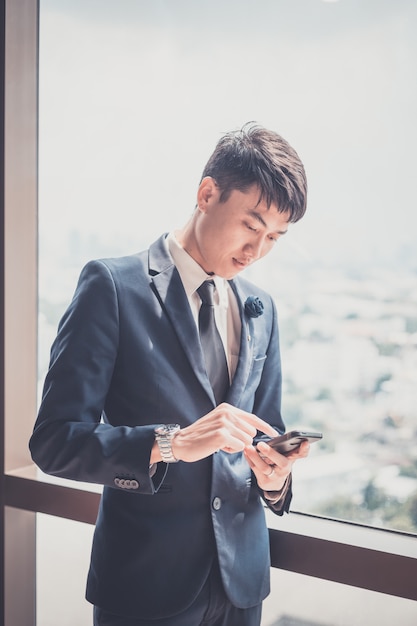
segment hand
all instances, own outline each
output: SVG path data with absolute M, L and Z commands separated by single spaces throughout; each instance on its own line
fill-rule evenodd
M 305 458 L 309 452 L 310 445 L 306 440 L 295 450 L 288 455 L 283 455 L 272 448 L 265 442 L 258 442 L 256 448 L 252 446 L 246 447 L 244 452 L 246 459 L 257 479 L 258 485 L 263 491 L 280 491 L 292 469 L 294 462 L 301 458 Z
M 207 457 L 217 451 L 222 450 L 228 453 L 243 451 L 247 446 L 251 446 L 258 430 L 272 437 L 276 436 L 276 432 L 268 423 L 254 415 L 226 403 L 222 403 L 209 413 L 190 425 L 180 430 L 172 441 L 172 450 L 175 457 L 179 460 L 187 462 L 194 462 Z M 151 460 L 157 461 L 152 450 Z

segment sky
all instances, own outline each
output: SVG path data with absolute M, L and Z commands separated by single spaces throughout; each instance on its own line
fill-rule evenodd
M 417 270 L 415 175 L 416 168 L 417 54 L 416 48 L 417 4 L 414 0 L 238 0 L 117 0 L 40 0 L 40 104 L 39 129 L 40 233 L 42 249 L 53 255 L 61 256 L 70 232 L 82 233 L 91 243 L 90 256 L 129 253 L 146 246 L 162 232 L 183 225 L 194 208 L 196 191 L 203 166 L 221 135 L 252 119 L 281 133 L 295 148 L 305 164 L 309 183 L 308 212 L 300 223 L 292 226 L 284 245 L 287 254 L 317 263 L 340 264 L 403 264 Z

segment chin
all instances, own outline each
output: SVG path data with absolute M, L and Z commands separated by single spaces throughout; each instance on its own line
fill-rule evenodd
M 214 274 L 226 280 L 230 280 L 237 276 L 246 267 L 237 266 L 234 262 L 233 264 L 229 264 L 227 268 L 223 267 L 221 268 L 219 267 L 214 269 Z

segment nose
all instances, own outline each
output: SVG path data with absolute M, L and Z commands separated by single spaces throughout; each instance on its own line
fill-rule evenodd
M 249 242 L 245 245 L 244 250 L 245 254 L 250 257 L 251 261 L 255 261 L 262 257 L 263 245 L 263 240 L 260 238 Z

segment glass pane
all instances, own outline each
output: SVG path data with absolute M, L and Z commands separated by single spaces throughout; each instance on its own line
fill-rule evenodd
M 417 6 L 413 0 L 387 3 L 376 0 L 328 2 L 301 0 L 212 1 L 208 4 L 189 2 L 41 0 L 40 101 L 40 352 L 39 381 L 43 378 L 57 322 L 72 294 L 81 266 L 92 257 L 129 254 L 145 247 L 162 232 L 183 225 L 193 209 L 200 173 L 220 134 L 253 119 L 282 133 L 296 148 L 306 165 L 310 188 L 308 212 L 267 258 L 247 271 L 247 276 L 272 292 L 279 310 L 284 380 L 283 407 L 288 428 L 304 425 L 324 432 L 323 441 L 312 446 L 311 458 L 296 466 L 294 509 L 411 532 L 417 529 L 417 449 L 415 441 L 417 418 L 417 214 L 413 206 L 417 137 L 416 28 Z
M 397 622 L 404 626 L 414 626 L 417 622 L 417 603 L 410 600 L 405 600 L 321 580 L 280 570 L 272 569 L 271 574 L 271 593 L 264 604 L 262 626 L 359 626 L 368 625 L 389 626 Z M 37 623 L 42 626 L 75 626 L 89 626 L 92 622 L 92 607 L 83 599 L 93 530 L 93 526 L 49 516 L 38 513 L 37 518 Z
M 89 564 L 89 558 L 94 526 L 37 513 L 37 625 L 42 626 L 90 626 L 92 622 L 92 606 L 84 599 L 86 581 Z
M 391 597 L 386 595 L 354 588 L 348 586 L 316 579 L 306 576 L 274 569 L 271 572 L 271 593 L 264 604 L 262 626 L 360 626 L 367 625 L 390 626 L 395 623 L 399 623 L 403 626 L 415 626 L 417 619 L 417 602 Z

